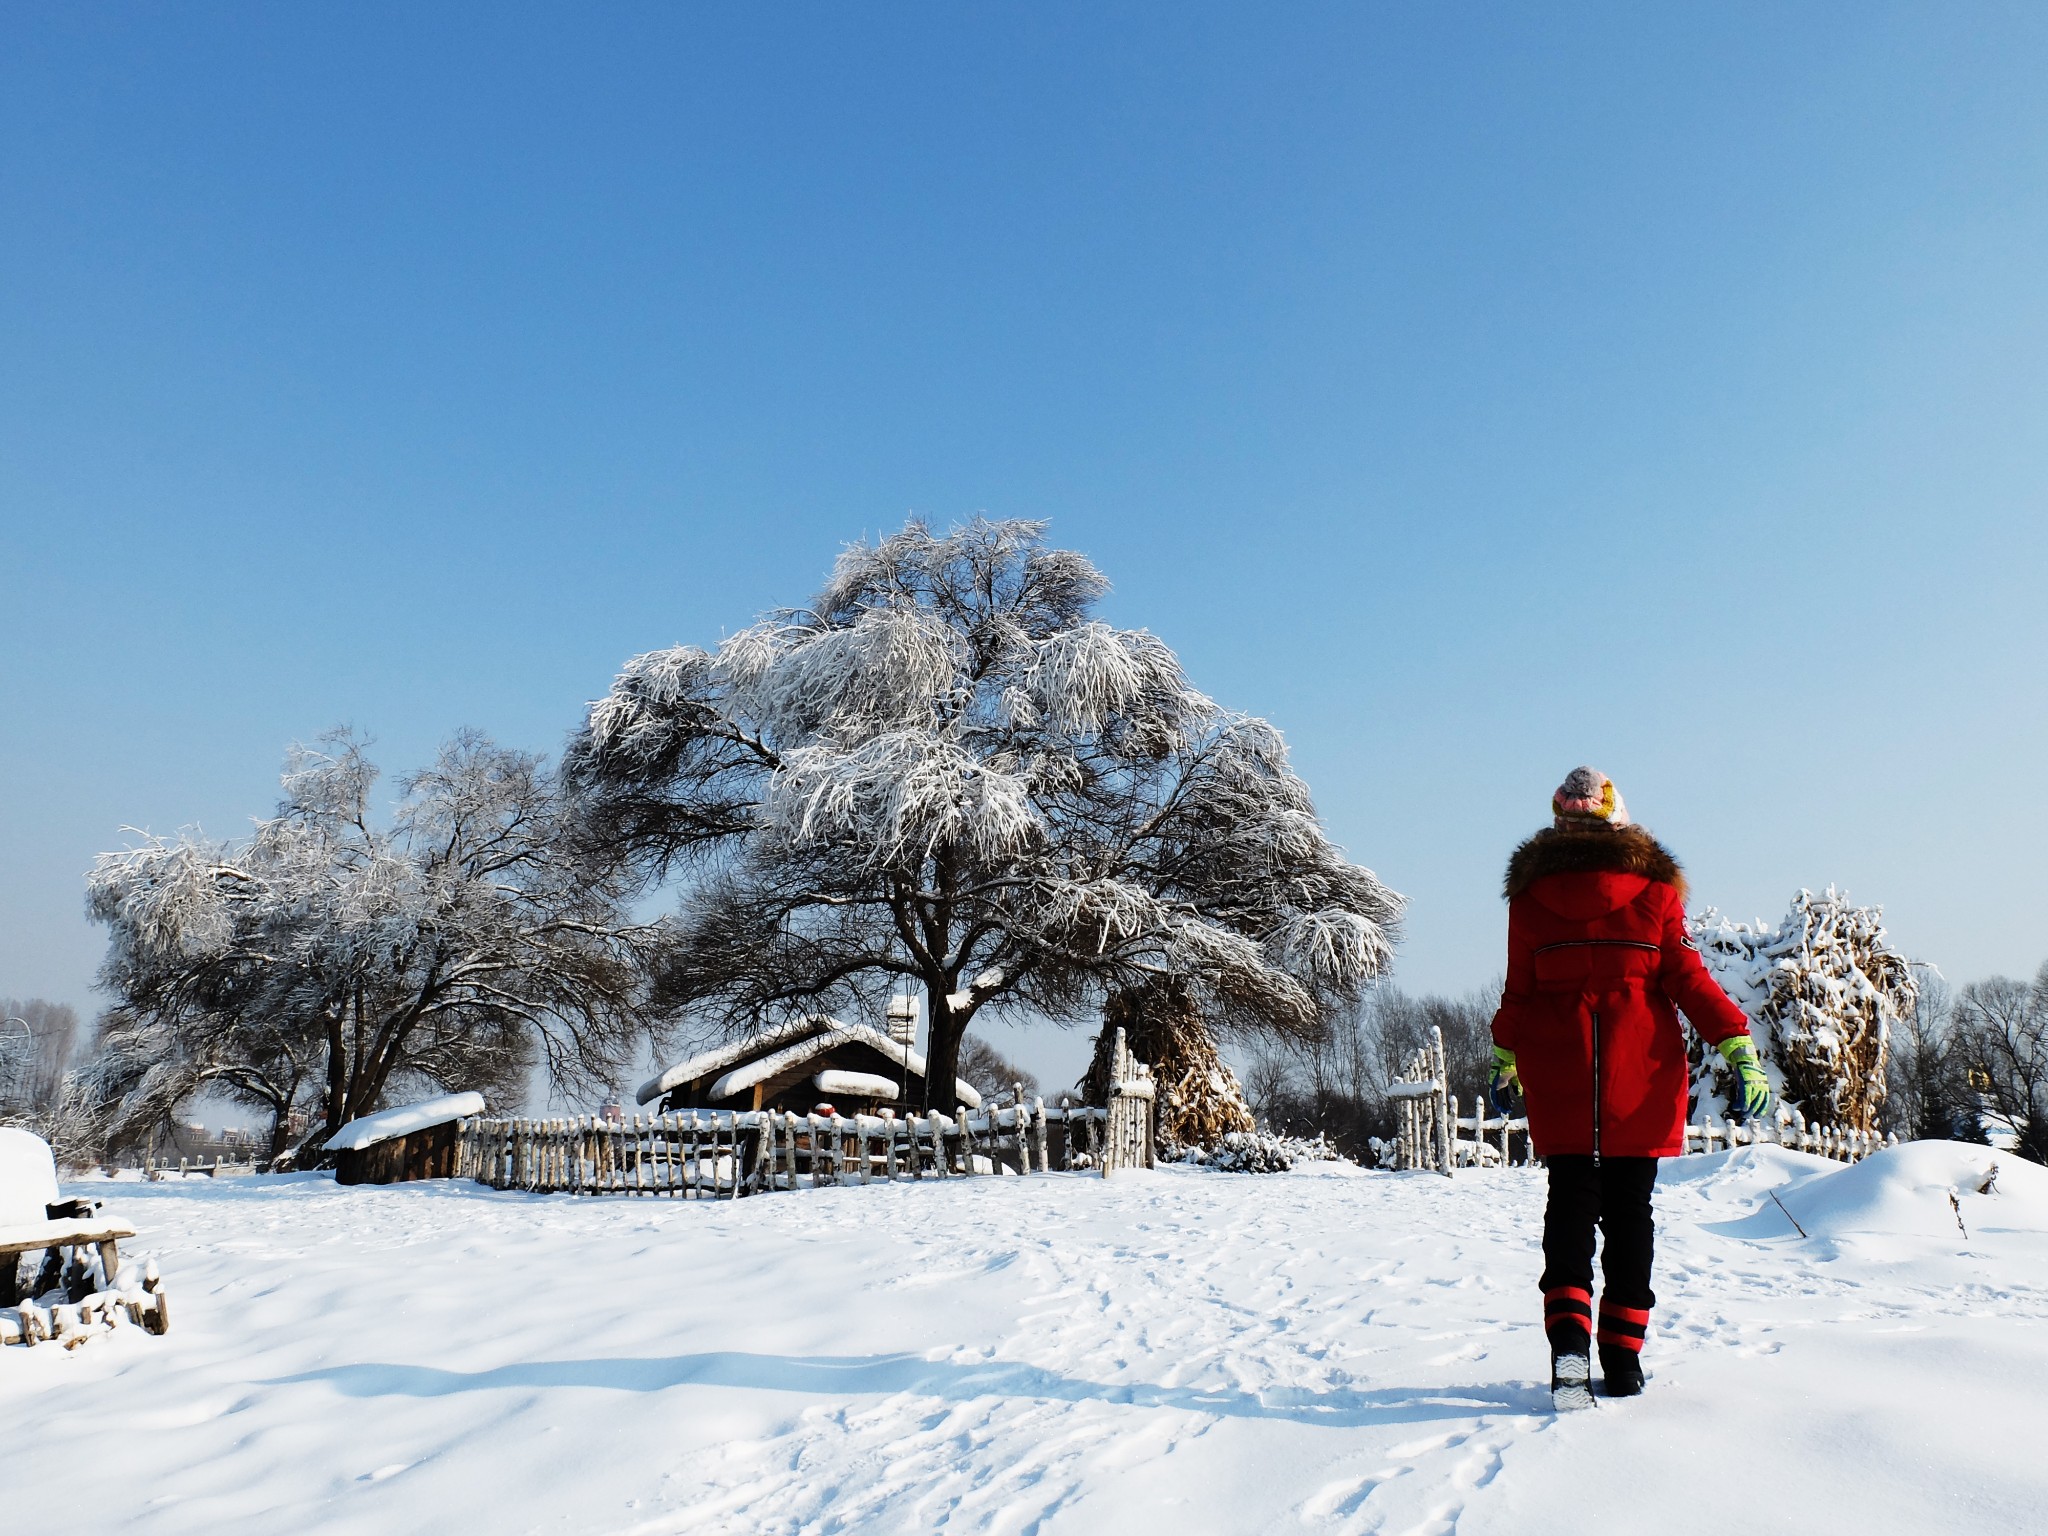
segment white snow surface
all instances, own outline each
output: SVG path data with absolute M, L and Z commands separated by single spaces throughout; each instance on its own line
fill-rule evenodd
M 0 1225 L 40 1223 L 47 1219 L 46 1206 L 59 1198 L 53 1154 L 47 1141 L 19 1127 L 0 1127 Z
M 393 1107 L 345 1123 L 325 1143 L 327 1150 L 356 1151 L 413 1132 L 482 1113 L 486 1104 L 481 1094 L 471 1091 L 439 1096 L 407 1105 Z
M 1622 1531 L 1941 1532 L 2042 1530 L 2048 1465 L 2037 1453 L 2048 1383 L 2048 1172 L 1981 1149 L 1936 1145 L 1888 1151 L 1852 1169 L 1767 1146 L 1666 1163 L 1647 1396 L 1561 1419 L 1549 1412 L 1537 1289 L 1543 1175 L 1530 1169 L 1375 1175 L 1328 1163 L 1263 1177 L 1197 1171 L 936 1181 L 699 1203 L 532 1196 L 452 1182 L 342 1188 L 320 1175 L 122 1185 L 122 1200 L 177 1300 L 167 1337 L 125 1330 L 81 1349 L 0 1350 L 0 1420 L 9 1528 L 212 1532 L 307 1531 L 1232 1533 L 1308 1531 L 1589 1536 Z M 1815 1234 L 1800 1240 L 1767 1191 Z

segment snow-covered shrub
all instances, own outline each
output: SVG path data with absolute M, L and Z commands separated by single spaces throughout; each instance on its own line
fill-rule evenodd
M 1886 1089 L 1886 1061 L 1890 1028 L 1912 1010 L 1918 987 L 1910 962 L 1888 942 L 1879 907 L 1856 906 L 1832 886 L 1821 896 L 1802 889 L 1778 925 L 1731 923 L 1710 907 L 1692 922 L 1692 934 L 1711 973 L 1749 1018 L 1759 1055 L 1781 1098 L 1809 1120 L 1864 1131 L 1875 1130 Z M 1692 1045 L 1695 1110 L 1722 1114 L 1740 1098 L 1722 1058 L 1695 1038 Z
M 1286 1172 L 1298 1163 L 1340 1160 L 1338 1153 L 1321 1137 L 1305 1140 L 1256 1130 L 1227 1132 L 1210 1150 L 1192 1146 L 1179 1150 L 1171 1159 L 1221 1172 L 1265 1173 Z

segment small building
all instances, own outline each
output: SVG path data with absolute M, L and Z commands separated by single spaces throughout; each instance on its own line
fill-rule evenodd
M 388 1109 L 347 1122 L 326 1140 L 325 1149 L 336 1154 L 336 1179 L 339 1184 L 383 1184 L 454 1176 L 457 1121 L 481 1113 L 485 1106 L 481 1094 L 465 1091 Z
M 923 1105 L 926 1062 L 922 1054 L 868 1026 L 818 1016 L 783 1025 L 696 1055 L 674 1065 L 641 1086 L 636 1097 L 641 1104 L 657 1103 L 660 1111 L 708 1108 L 808 1113 L 824 1102 L 841 1114 L 872 1113 L 886 1108 L 905 1112 Z M 951 1103 L 978 1109 L 981 1096 L 967 1083 L 956 1078 Z

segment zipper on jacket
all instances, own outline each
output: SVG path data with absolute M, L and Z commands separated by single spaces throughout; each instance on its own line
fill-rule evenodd
M 1592 1159 L 1596 1169 L 1601 1163 L 1601 1131 L 1602 1127 L 1600 1015 L 1597 1009 L 1591 1012 L 1592 1117 Z

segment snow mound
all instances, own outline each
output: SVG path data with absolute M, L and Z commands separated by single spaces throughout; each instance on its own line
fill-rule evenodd
M 26 1130 L 0 1126 L 0 1226 L 44 1222 L 47 1217 L 46 1206 L 59 1198 L 53 1154 L 48 1143 Z
M 1869 1235 L 1958 1238 L 1966 1227 L 1969 1233 L 2012 1232 L 2048 1233 L 2048 1169 L 1980 1145 L 1932 1141 L 1908 1143 L 1885 1149 L 1857 1163 L 1810 1179 L 1779 1196 L 1809 1236 Z
M 1840 1170 L 1844 1166 L 1834 1160 L 1768 1143 L 1762 1143 L 1701 1155 L 1689 1155 L 1660 1161 L 1656 1179 L 1659 1187 L 1690 1185 L 1709 1198 L 1762 1199 L 1765 1190 Z
M 386 1140 L 483 1112 L 485 1102 L 481 1094 L 471 1091 L 440 1096 L 408 1105 L 398 1106 L 350 1121 L 328 1138 L 326 1148 L 331 1151 L 358 1151 Z

